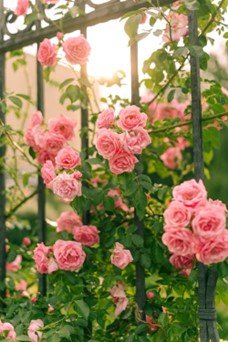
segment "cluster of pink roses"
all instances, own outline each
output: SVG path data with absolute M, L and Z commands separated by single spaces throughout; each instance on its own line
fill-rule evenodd
M 60 31 L 57 36 L 59 42 L 58 45 L 53 44 L 50 40 L 46 38 L 40 43 L 38 52 L 37 57 L 38 61 L 44 66 L 52 66 L 56 64 L 57 60 L 58 49 L 62 47 L 66 60 L 73 65 L 76 64 L 82 65 L 86 63 L 91 49 L 89 44 L 86 38 L 82 34 L 76 37 L 72 37 L 68 38 L 63 41 L 63 35 Z
M 100 239 L 99 238 L 99 232 L 96 226 L 92 225 L 83 225 L 82 221 L 79 215 L 73 211 L 65 211 L 64 213 L 63 211 L 57 221 L 57 232 L 60 232 L 65 231 L 73 235 L 73 236 L 75 240 L 83 245 L 91 247 L 92 246 L 99 243 Z
M 206 190 L 202 181 L 189 180 L 173 188 L 173 199 L 164 213 L 165 224 L 164 228 L 165 232 L 162 237 L 162 240 L 172 254 L 170 261 L 175 268 L 187 271 L 191 270 L 195 258 L 199 261 L 207 265 L 217 263 L 225 260 L 228 256 L 228 232 L 226 229 L 226 214 L 227 210 L 225 205 L 221 201 L 208 199 Z
M 137 106 L 130 106 L 121 110 L 117 121 L 116 123 L 114 112 L 112 109 L 108 109 L 99 114 L 97 121 L 97 126 L 98 130 L 97 135 L 96 147 L 99 154 L 109 161 L 109 166 L 112 173 L 119 174 L 126 172 L 132 172 L 138 160 L 134 155 L 141 154 L 143 149 L 150 144 L 151 140 L 149 135 L 145 128 L 147 121 L 147 115 L 141 112 Z
M 71 241 L 57 240 L 53 246 L 46 246 L 42 243 L 38 244 L 34 251 L 34 258 L 38 272 L 41 273 L 45 273 L 50 274 L 58 270 L 74 271 L 79 270 L 82 266 L 85 260 L 86 256 L 85 252 L 83 251 L 81 243 L 75 242 L 76 241 Z
M 181 37 L 183 37 L 187 35 L 189 31 L 188 28 L 188 18 L 185 14 L 175 12 L 171 11 L 167 18 L 168 24 L 167 22 L 166 27 L 163 36 L 163 40 L 166 44 L 167 43 L 174 41 L 178 42 L 179 41 Z
M 58 118 L 49 119 L 47 127 L 43 124 L 43 117 L 40 111 L 33 113 L 30 125 L 25 134 L 25 141 L 36 153 L 38 162 L 42 165 L 41 174 L 45 184 L 50 189 L 65 202 L 70 202 L 77 196 L 81 196 L 81 179 L 82 175 L 80 171 L 74 169 L 81 164 L 80 154 L 74 149 L 67 144 L 74 136 L 74 132 L 75 122 L 65 116 L 61 116 Z

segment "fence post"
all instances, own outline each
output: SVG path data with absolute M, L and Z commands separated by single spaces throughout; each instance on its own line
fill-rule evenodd
M 145 271 L 140 262 L 141 261 L 137 261 L 136 264 L 136 302 L 138 311 L 136 317 L 138 317 L 140 321 L 145 319 L 145 313 L 144 311 L 146 303 L 145 279 Z M 130 46 L 131 71 L 131 102 L 135 105 L 139 105 L 139 88 L 138 65 L 138 46 L 137 41 Z M 135 214 L 134 221 L 137 228 L 136 232 L 144 241 L 144 225 L 142 221 L 140 221 L 136 213 Z
M 40 174 L 38 174 L 38 239 L 40 243 L 46 241 L 46 231 L 45 210 L 45 186 L 42 178 Z M 37 108 L 44 116 L 44 90 L 43 73 L 43 69 L 41 65 L 37 59 L 36 64 L 37 89 Z M 45 274 L 39 274 L 39 291 L 41 295 L 45 296 L 47 289 L 47 278 Z M 36 26 L 37 30 L 41 30 L 41 23 L 39 19 L 36 22 Z M 39 0 L 36 0 L 37 8 L 39 8 L 40 4 Z M 39 44 L 37 44 L 37 52 L 39 47 Z
M 6 293 L 5 287 L 6 265 L 6 251 L 5 247 L 6 231 L 5 207 L 6 205 L 6 192 L 5 179 L 4 160 L 6 148 L 4 141 L 4 134 L 2 134 L 0 144 L 0 159 L 2 164 L 0 166 L 0 295 L 2 299 L 5 297 L 5 291 Z M 0 100 L 4 100 L 5 82 L 5 54 L 0 52 Z M 3 0 L 0 0 L 0 45 L 3 41 L 4 37 L 4 11 Z M 0 107 L 0 120 L 5 124 L 5 114 L 3 108 L 4 107 Z
M 201 263 L 198 263 L 198 289 L 199 311 L 199 317 L 200 339 L 201 342 L 219 342 L 219 336 L 216 327 L 216 315 L 214 299 L 217 277 L 217 273 L 215 268 L 209 268 Z M 191 50 L 190 54 L 191 76 L 192 111 L 193 135 L 193 152 L 195 176 L 196 180 L 203 179 L 204 173 L 203 148 L 202 125 L 201 119 L 202 117 L 200 79 L 200 72 L 199 57 Z M 190 45 L 193 46 L 199 45 L 198 38 L 198 28 L 197 11 L 189 11 L 189 35 Z

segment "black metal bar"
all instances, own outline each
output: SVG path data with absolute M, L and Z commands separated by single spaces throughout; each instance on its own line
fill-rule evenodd
M 145 313 L 144 311 L 146 303 L 145 277 L 145 271 L 139 260 L 136 264 L 136 279 L 135 283 L 136 289 L 136 295 L 137 311 L 138 309 L 137 315 L 140 321 L 145 320 Z M 139 44 L 135 43 L 130 46 L 131 73 L 131 103 L 135 105 L 139 105 L 139 87 L 138 64 L 138 45 Z M 144 225 L 142 221 L 140 221 L 136 213 L 135 214 L 134 221 L 137 228 L 136 232 L 144 241 Z
M 198 263 L 198 286 L 199 308 L 200 334 L 200 342 L 219 342 L 219 336 L 216 327 L 216 316 L 214 300 L 217 276 L 215 269 L 209 268 L 201 263 Z M 193 153 L 195 176 L 196 180 L 203 179 L 204 175 L 203 147 L 202 128 L 202 114 L 200 80 L 200 71 L 199 58 L 191 49 L 190 54 L 191 76 L 192 111 L 193 143 Z M 198 28 L 197 11 L 189 11 L 189 35 L 190 45 L 193 46 L 199 45 L 198 38 Z
M 2 135 L 0 143 L 0 158 L 1 162 L 0 167 L 0 294 L 1 298 L 4 298 L 6 293 L 5 285 L 6 267 L 6 250 L 5 246 L 6 232 L 6 219 L 5 215 L 6 199 L 6 195 L 5 191 L 6 191 L 5 179 L 4 160 L 6 151 L 6 147 L 4 141 L 4 135 Z M 4 99 L 5 85 L 5 54 L 0 52 L 0 101 Z M 3 40 L 3 0 L 0 0 L 0 45 Z M 0 120 L 5 124 L 5 113 L 0 106 Z
M 46 238 L 46 232 L 45 209 L 45 186 L 42 178 L 39 173 L 38 175 L 38 189 L 37 187 L 38 193 L 38 238 L 39 242 L 44 242 L 45 244 Z M 41 64 L 40 64 L 37 59 L 36 65 L 37 81 L 37 109 L 42 112 L 43 116 L 44 114 L 44 89 L 43 74 L 43 70 Z M 46 275 L 42 274 L 39 274 L 39 292 L 44 296 L 46 295 L 47 287 L 47 280 Z M 39 31 L 41 27 L 40 21 L 36 22 L 37 31 Z M 37 47 L 37 51 L 39 47 L 39 45 L 38 44 Z
M 87 27 L 106 22 L 113 19 L 117 19 L 126 13 L 130 11 L 144 7 L 150 7 L 154 5 L 157 6 L 157 0 L 152 4 L 145 0 L 141 0 L 136 3 L 135 4 L 132 0 L 128 0 L 124 2 L 110 3 L 104 4 L 97 6 L 96 10 L 89 13 L 84 16 L 80 16 L 74 19 L 71 15 L 66 16 L 63 20 L 56 20 L 54 24 L 38 30 L 27 32 L 19 33 L 12 36 L 7 40 L 0 45 L 0 52 L 10 51 L 24 47 L 43 40 L 45 38 L 51 38 L 55 36 L 57 32 L 61 30 L 62 27 L 65 34 L 74 31 L 79 30 L 83 27 Z M 161 6 L 169 4 L 176 0 L 160 0 L 160 4 Z

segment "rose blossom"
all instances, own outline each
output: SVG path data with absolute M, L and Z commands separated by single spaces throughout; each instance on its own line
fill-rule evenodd
M 219 200 L 215 200 L 209 199 L 206 204 L 206 207 L 209 206 L 209 208 L 212 203 L 214 207 L 216 206 L 218 210 L 222 210 L 225 214 L 226 213 L 228 212 L 226 205 L 223 202 Z
M 117 242 L 115 245 L 114 249 L 111 256 L 111 263 L 117 267 L 121 269 L 124 269 L 127 265 L 133 261 L 133 258 L 130 251 L 126 249 L 123 248 L 125 247 L 121 244 Z
M 20 282 L 16 284 L 15 289 L 18 291 L 23 292 L 27 290 L 27 286 L 28 286 L 27 282 L 24 280 L 20 280 Z
M 55 154 L 53 154 L 44 149 L 42 149 L 38 151 L 37 157 L 37 161 L 41 164 L 43 165 L 45 163 L 49 160 L 50 162 L 51 160 L 53 164 L 55 161 Z
M 115 286 L 111 288 L 110 293 L 114 303 L 116 304 L 115 315 L 116 316 L 118 316 L 121 312 L 125 310 L 128 304 L 128 300 L 125 293 L 123 284 L 120 282 L 118 282 Z
M 147 116 L 145 113 L 141 113 L 139 108 L 137 106 L 133 105 L 121 110 L 119 115 L 119 119 L 118 123 L 119 127 L 123 129 L 124 130 L 131 130 L 135 129 L 139 127 L 145 127 L 147 120 Z
M 162 239 L 163 243 L 167 246 L 170 252 L 182 256 L 191 255 L 195 253 L 195 239 L 193 234 L 189 229 L 183 228 L 172 228 L 167 231 L 163 234 Z
M 55 261 L 52 255 L 52 247 L 45 246 L 43 242 L 38 244 L 34 251 L 34 260 L 36 264 L 36 267 L 39 273 L 47 273 L 49 274 L 55 272 L 57 269 L 58 271 L 58 266 Z
M 41 175 L 46 186 L 48 186 L 52 180 L 56 177 L 55 169 L 52 162 L 53 161 L 47 160 L 44 164 L 41 169 Z
M 154 332 L 154 331 L 158 330 L 159 326 L 160 325 L 156 324 L 155 319 L 154 321 L 153 317 L 146 315 L 146 323 L 147 323 L 150 330 L 150 331 Z
M 225 228 L 226 226 L 226 216 L 224 211 L 223 208 L 219 207 L 218 206 L 208 202 L 206 206 L 199 209 L 196 213 L 194 218 L 192 222 L 192 227 L 193 231 L 196 235 L 208 238 L 213 237 L 220 235 Z
M 21 267 L 22 257 L 21 255 L 17 255 L 15 259 L 13 259 L 15 260 L 9 263 L 6 263 L 6 270 L 12 272 L 17 272 Z
M 95 244 L 99 243 L 99 232 L 96 226 L 89 225 L 91 226 L 81 225 L 83 226 L 74 227 L 73 232 L 74 237 L 76 241 L 81 243 L 83 245 L 88 246 L 92 246 Z
M 133 208 L 129 208 L 127 204 L 123 202 L 123 201 L 121 197 L 121 192 L 119 188 L 115 188 L 117 189 L 110 189 L 107 194 L 108 197 L 114 198 L 115 202 L 115 208 L 118 208 L 126 212 L 131 212 L 135 209 Z
M 185 227 L 189 224 L 191 217 L 191 213 L 181 202 L 173 201 L 169 204 L 169 205 L 167 209 L 165 210 L 164 215 L 165 223 L 169 226 L 176 228 L 177 227 Z
M 72 37 L 65 40 L 63 44 L 63 50 L 65 54 L 67 61 L 71 63 L 72 64 L 78 64 L 82 65 L 86 63 L 91 49 L 89 44 L 85 37 L 81 35 L 77 37 Z
M 58 134 L 62 136 L 68 141 L 75 137 L 74 130 L 74 129 L 76 125 L 75 121 L 72 120 L 62 115 L 58 118 L 53 118 L 49 120 L 48 125 L 48 129 L 52 132 Z
M 103 128 L 105 129 L 101 129 L 97 134 L 97 137 L 96 146 L 98 153 L 104 157 L 102 158 L 109 159 L 116 155 L 121 148 L 121 143 L 119 134 L 110 130 Z
M 107 109 L 105 110 L 99 114 L 96 122 L 97 128 L 101 129 L 102 128 L 109 128 L 113 125 L 114 121 L 114 110 L 112 109 Z
M 57 154 L 59 150 L 61 150 L 63 146 L 65 143 L 65 138 L 61 135 L 60 134 L 48 131 L 45 133 L 43 145 L 42 147 L 49 153 L 53 155 L 55 155 Z
M 79 153 L 69 146 L 62 148 L 58 153 L 55 159 L 56 165 L 59 168 L 68 169 L 68 170 L 73 168 L 81 164 L 81 161 Z
M 152 102 L 149 106 L 148 111 L 149 109 L 149 117 L 152 122 L 159 120 L 173 119 L 178 118 L 182 121 L 186 118 L 185 117 L 184 112 L 186 108 L 186 104 L 184 103 L 180 103 L 175 100 L 174 100 L 169 103 L 160 103 Z
M 40 43 L 39 48 L 37 58 L 41 65 L 46 66 L 52 66 L 56 64 L 56 46 L 52 44 L 50 40 L 46 38 Z
M 81 226 L 82 224 L 81 218 L 80 218 L 78 214 L 73 211 L 64 211 L 66 212 L 62 212 L 60 216 L 57 220 L 57 232 L 66 231 L 73 234 L 73 231 L 74 227 Z
M 139 127 L 134 130 L 130 131 L 126 131 L 123 135 L 123 145 L 125 150 L 131 153 L 136 154 L 141 154 L 143 149 L 147 147 L 151 142 L 151 139 L 148 133 L 144 128 L 140 127 Z
M 171 169 L 175 169 L 177 168 L 179 164 L 182 159 L 182 155 L 181 151 L 179 147 L 169 147 L 160 157 L 160 158 L 163 162 L 165 166 Z
M 31 241 L 29 237 L 24 237 L 22 241 L 22 244 L 25 246 L 29 246 L 31 243 Z
M 79 270 L 82 266 L 85 260 L 86 256 L 85 252 L 83 251 L 82 246 L 79 242 L 69 241 L 57 240 L 54 245 L 53 248 L 54 255 L 58 264 L 59 268 L 63 270 L 67 270 L 72 271 Z
M 179 269 L 192 269 L 193 263 L 194 255 L 184 255 L 186 256 L 174 254 L 169 258 L 170 263 L 176 268 Z
M 138 161 L 138 159 L 132 154 L 124 150 L 119 150 L 109 161 L 110 171 L 115 174 L 121 174 L 125 172 L 132 172 L 135 166 L 135 165 Z
M 17 5 L 14 11 L 15 15 L 19 16 L 24 15 L 26 15 L 29 8 L 29 0 L 18 0 L 17 3 Z
M 173 192 L 173 199 L 181 202 L 188 208 L 193 210 L 205 204 L 206 202 L 207 192 L 203 183 L 201 179 L 197 183 L 193 178 L 192 180 L 186 181 L 179 185 L 174 187 Z
M 44 326 L 44 324 L 42 320 L 40 319 L 36 319 L 38 320 L 31 320 L 30 324 L 28 328 L 28 335 L 30 339 L 31 342 L 37 342 L 41 340 L 42 336 L 42 332 L 40 331 Z
M 6 340 L 16 340 L 16 333 L 12 324 L 5 322 L 7 323 L 3 323 L 1 320 L 0 323 L 0 334 L 4 334 L 4 337 L 6 333 L 7 334 L 6 336 Z
M 188 33 L 188 18 L 186 15 L 177 13 L 175 12 L 171 12 L 171 13 L 168 17 L 169 24 L 167 23 L 165 31 L 163 36 L 163 40 L 166 42 L 175 41 L 179 41 L 181 37 L 186 36 Z M 170 34 L 170 27 L 171 29 L 171 37 Z
M 149 290 L 146 294 L 148 299 L 153 299 L 155 296 L 154 292 L 150 291 Z
M 53 193 L 60 197 L 64 202 L 70 202 L 77 196 L 81 196 L 81 182 L 74 178 L 74 174 L 67 174 L 65 171 L 54 178 L 50 184 L 51 190 L 52 188 Z
M 223 232 L 216 237 L 206 238 L 200 237 L 197 244 L 197 249 L 196 256 L 197 260 L 207 265 L 216 263 L 224 261 L 228 256 L 228 231 L 224 230 Z
M 39 111 L 35 111 L 32 116 L 30 126 L 32 128 L 38 125 L 41 125 L 43 122 L 43 116 L 41 112 Z

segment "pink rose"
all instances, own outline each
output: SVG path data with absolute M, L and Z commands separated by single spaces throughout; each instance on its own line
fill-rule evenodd
M 201 179 L 197 183 L 193 178 L 192 180 L 186 181 L 179 185 L 174 187 L 173 192 L 173 196 L 174 200 L 182 202 L 186 207 L 193 210 L 198 209 L 198 208 L 206 203 L 207 192 L 203 183 Z
M 188 147 L 189 147 L 190 144 L 189 143 L 184 137 L 178 137 L 177 140 L 176 147 L 177 147 L 181 150 L 183 150 Z
M 212 203 L 208 202 L 206 206 L 199 209 L 196 213 L 194 218 L 192 222 L 192 227 L 193 231 L 196 235 L 208 238 L 216 237 L 222 233 L 226 226 L 226 215 L 223 209 L 219 206 L 215 205 Z
M 68 170 L 73 168 L 81 164 L 80 154 L 72 148 L 69 146 L 62 148 L 58 153 L 55 159 L 56 165 L 59 168 L 68 169 Z
M 54 245 L 53 247 L 54 255 L 58 264 L 59 268 L 63 270 L 75 271 L 80 269 L 85 261 L 86 255 L 82 248 L 82 246 L 79 242 L 69 241 L 57 240 Z
M 30 339 L 31 342 L 37 342 L 41 340 L 42 336 L 42 332 L 40 331 L 44 326 L 44 324 L 42 320 L 40 319 L 36 319 L 38 320 L 31 320 L 30 324 L 28 328 L 28 335 Z
M 74 174 L 67 174 L 65 171 L 54 178 L 50 184 L 53 193 L 60 197 L 65 203 L 70 202 L 77 196 L 81 196 L 81 182 L 74 178 Z
M 175 100 L 174 100 L 170 103 L 160 103 L 152 102 L 149 106 L 148 111 L 149 109 L 149 116 L 151 121 L 154 122 L 158 120 L 162 120 L 179 118 L 182 122 L 185 118 L 185 116 L 184 112 L 186 108 L 187 105 L 184 103 L 180 103 Z
M 115 312 L 115 316 L 118 316 L 121 312 L 125 310 L 128 304 L 128 300 L 125 293 L 123 284 L 120 282 L 118 282 L 115 286 L 111 288 L 110 293 L 114 303 L 115 303 L 116 307 Z
M 188 33 L 188 18 L 186 15 L 177 13 L 175 12 L 171 12 L 168 17 L 169 24 L 167 23 L 165 31 L 163 37 L 164 42 L 169 43 L 167 42 L 174 41 L 179 41 L 181 37 L 186 36 Z M 170 31 L 171 29 L 171 33 L 170 35 Z
M 6 263 L 6 270 L 12 272 L 17 272 L 21 267 L 22 257 L 21 255 L 17 255 L 14 261 L 9 263 Z
M 165 222 L 168 226 L 176 228 L 181 227 L 186 227 L 190 222 L 191 216 L 191 212 L 181 203 L 182 202 L 172 201 L 169 205 L 167 209 L 165 210 L 164 215 Z
M 4 323 L 0 321 L 0 332 L 1 336 L 3 333 L 6 340 L 16 340 L 16 333 L 12 324 L 5 322 L 7 323 Z
M 74 234 L 73 233 L 73 231 L 74 227 L 81 226 L 82 226 L 82 222 L 81 219 L 78 214 L 73 211 L 64 211 L 66 212 L 62 212 L 60 216 L 57 220 L 57 232 L 68 231 L 66 232 Z
M 63 44 L 63 50 L 65 54 L 67 61 L 71 63 L 72 64 L 78 64 L 82 65 L 86 63 L 91 49 L 89 44 L 85 37 L 81 35 L 77 37 L 73 37 L 66 39 L 66 40 Z
M 133 130 L 139 127 L 145 127 L 147 120 L 147 116 L 145 113 L 141 113 L 139 108 L 138 107 L 133 105 L 121 110 L 119 115 L 119 119 L 118 123 L 119 127 L 123 129 L 124 130 Z
M 65 143 L 65 138 L 61 135 L 60 134 L 48 131 L 45 134 L 44 140 L 44 144 L 43 148 L 49 153 L 53 155 L 55 155 L 59 152 L 58 151 L 62 149 Z
M 196 256 L 197 260 L 207 265 L 212 264 L 218 263 L 224 261 L 228 256 L 228 231 L 224 230 L 223 232 L 216 237 L 206 238 L 204 238 L 200 237 L 198 241 L 197 248 Z
M 39 243 L 35 249 L 34 252 L 34 260 L 36 264 L 37 271 L 40 273 L 45 274 L 45 273 L 49 274 L 55 272 L 57 269 L 58 271 L 58 266 L 53 257 L 52 251 L 52 247 L 45 246 L 44 243 Z
M 22 244 L 25 246 L 29 246 L 31 243 L 31 241 L 29 237 L 24 237 L 22 241 Z
M 109 161 L 110 171 L 115 174 L 121 174 L 125 172 L 132 172 L 134 169 L 135 165 L 138 161 L 138 159 L 132 154 L 124 150 L 119 150 Z
M 113 252 L 111 256 L 111 263 L 117 267 L 121 269 L 124 269 L 127 265 L 133 261 L 133 258 L 130 251 L 126 249 L 123 248 L 125 247 L 121 244 L 117 242 L 115 245 Z
M 27 286 L 28 286 L 27 282 L 24 280 L 20 280 L 20 282 L 16 284 L 15 289 L 18 291 L 23 292 L 27 290 Z
M 56 46 L 52 44 L 50 40 L 46 38 L 40 43 L 37 55 L 37 58 L 41 65 L 46 66 L 52 66 L 56 64 Z
M 193 234 L 189 229 L 183 228 L 172 228 L 174 229 L 170 229 L 164 233 L 162 237 L 162 241 L 168 248 L 170 252 L 182 256 L 191 255 L 195 253 L 195 238 Z
M 31 120 L 30 127 L 32 128 L 38 125 L 41 125 L 43 122 L 43 116 L 41 112 L 39 111 L 37 111 L 33 113 Z
M 19 16 L 24 15 L 26 15 L 28 11 L 29 7 L 29 0 L 18 0 L 17 2 L 17 6 L 15 10 L 14 11 L 15 15 Z
M 180 162 L 182 159 L 182 155 L 181 151 L 179 147 L 169 147 L 160 157 L 160 158 L 163 162 L 165 166 L 171 169 L 176 169 L 180 163 Z
M 49 120 L 48 125 L 48 129 L 52 132 L 61 135 L 68 141 L 74 138 L 75 134 L 74 133 L 74 129 L 76 125 L 75 121 L 72 120 L 62 115 L 58 118 L 53 118 Z
M 89 246 L 93 246 L 94 244 L 98 244 L 100 240 L 99 237 L 99 232 L 96 226 L 94 226 L 90 225 L 90 226 L 83 225 L 79 227 L 76 226 L 73 230 L 74 237 L 76 241 L 81 243 L 82 245 Z
M 192 269 L 193 263 L 194 255 L 188 255 L 182 256 L 184 255 L 179 255 L 173 254 L 169 259 L 170 262 L 175 268 L 180 269 Z
M 155 296 L 154 292 L 150 291 L 148 291 L 147 294 L 146 294 L 148 299 L 153 299 Z
M 41 169 L 41 175 L 46 186 L 48 186 L 51 182 L 56 176 L 55 169 L 52 162 L 53 161 L 47 160 L 43 165 Z
M 97 137 L 96 146 L 98 153 L 104 157 L 102 158 L 109 159 L 116 155 L 121 148 L 121 146 L 120 135 L 117 133 L 107 129 L 102 129 L 97 133 Z
M 38 163 L 42 164 L 42 165 L 46 163 L 48 161 L 52 161 L 53 164 L 55 161 L 55 154 L 53 154 L 44 149 L 42 149 L 38 151 L 37 158 Z
M 96 122 L 97 128 L 101 129 L 102 128 L 109 128 L 113 125 L 114 121 L 114 110 L 112 109 L 109 109 L 105 110 L 99 114 Z
M 123 135 L 123 145 L 125 150 L 131 153 L 136 154 L 141 154 L 143 149 L 145 148 L 151 143 L 151 139 L 149 135 L 145 129 L 141 127 L 139 127 L 134 130 L 130 131 L 126 131 Z
M 215 200 L 209 199 L 206 204 L 206 208 L 209 204 L 209 208 L 210 207 L 212 203 L 214 207 L 216 206 L 218 210 L 222 210 L 225 214 L 226 213 L 228 212 L 226 205 L 223 202 L 219 200 Z
M 159 326 L 160 325 L 156 324 L 155 319 L 154 321 L 153 317 L 146 315 L 146 322 L 148 325 L 150 331 L 154 332 L 154 331 L 158 330 Z

